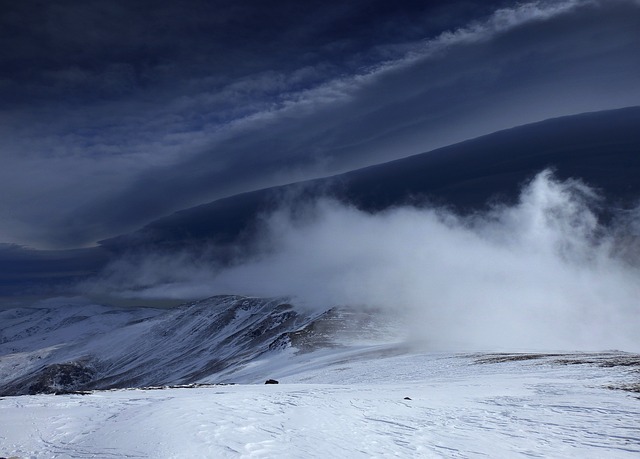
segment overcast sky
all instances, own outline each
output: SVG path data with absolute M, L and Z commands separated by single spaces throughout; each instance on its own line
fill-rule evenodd
M 129 231 L 168 213 L 236 193 L 331 174 L 418 153 L 500 129 L 551 117 L 640 104 L 640 2 L 636 0 L 559 0 L 551 2 L 362 0 L 349 1 L 113 0 L 29 0 L 1 3 L 0 16 L 0 243 L 16 243 L 38 248 L 88 247 L 98 240 Z

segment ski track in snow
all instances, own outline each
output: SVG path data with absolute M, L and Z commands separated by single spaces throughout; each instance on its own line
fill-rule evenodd
M 621 458 L 640 458 L 640 401 L 635 394 L 605 388 L 608 384 L 629 381 L 629 370 L 583 365 L 564 365 L 535 361 L 476 364 L 473 356 L 433 354 L 400 355 L 368 360 L 327 362 L 326 355 L 307 356 L 308 367 L 297 365 L 276 385 L 241 385 L 155 390 L 124 390 L 97 392 L 87 395 L 47 395 L 8 397 L 0 400 L 0 456 L 47 458 L 168 458 L 207 457 L 226 458 L 315 457 L 364 457 L 484 458 L 488 457 Z M 271 366 L 275 370 L 286 372 L 286 366 Z

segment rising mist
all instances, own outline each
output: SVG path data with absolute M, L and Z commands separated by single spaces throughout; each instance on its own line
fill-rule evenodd
M 483 213 L 462 217 L 444 208 L 405 206 L 371 214 L 329 198 L 320 198 L 294 210 L 288 205 L 262 219 L 263 230 L 250 258 L 244 254 L 234 265 L 223 267 L 212 261 L 208 250 L 123 258 L 109 265 L 102 275 L 82 287 L 92 294 L 116 291 L 123 297 L 152 298 L 196 298 L 225 293 L 262 296 L 291 296 L 304 307 L 325 310 L 336 305 L 380 309 L 406 319 L 407 340 L 433 350 L 484 349 L 640 350 L 640 274 L 638 254 L 638 210 L 609 220 L 606 225 L 599 221 L 597 209 L 603 203 L 595 192 L 579 181 L 558 182 L 549 171 L 544 171 L 523 187 L 518 204 L 511 206 L 498 205 Z

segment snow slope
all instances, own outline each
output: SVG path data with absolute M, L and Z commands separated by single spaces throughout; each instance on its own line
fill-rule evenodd
M 43 393 L 60 393 L 78 390 L 138 387 L 199 382 L 246 382 L 249 375 L 241 379 L 235 373 L 248 365 L 255 367 L 259 357 L 266 353 L 276 353 L 292 345 L 302 353 L 321 347 L 328 348 L 336 346 L 338 341 L 348 340 L 352 343 L 363 332 L 369 337 L 380 337 L 383 326 L 371 324 L 372 316 L 368 313 L 336 309 L 312 313 L 301 313 L 284 299 L 264 299 L 229 295 L 219 296 L 169 309 L 107 307 L 88 304 L 60 304 L 0 311 L 0 395 L 17 395 Z
M 621 354 L 577 354 L 560 356 L 416 354 L 410 353 L 354 359 L 319 351 L 307 354 L 305 367 L 298 362 L 270 369 L 286 374 L 279 385 L 232 385 L 188 388 L 100 391 L 85 395 L 40 395 L 0 398 L 0 455 L 43 458 L 134 457 L 162 458 L 225 457 L 416 457 L 439 458 L 519 457 L 590 458 L 634 458 L 640 455 L 640 401 L 635 393 L 608 388 L 633 381 L 638 376 L 628 372 L 637 356 Z
M 429 353 L 397 340 L 398 323 L 369 311 L 340 309 L 304 314 L 283 300 L 220 296 L 170 309 L 124 309 L 86 304 L 46 304 L 33 308 L 1 311 L 2 329 L 0 341 L 0 457 L 45 458 L 344 457 L 386 457 L 469 458 L 483 457 L 640 458 L 640 355 L 620 352 L 532 354 L 473 354 Z M 278 385 L 263 385 L 269 377 L 281 381 Z M 90 389 L 120 388 L 70 393 Z

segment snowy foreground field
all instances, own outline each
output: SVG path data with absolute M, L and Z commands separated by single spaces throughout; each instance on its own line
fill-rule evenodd
M 419 354 L 395 351 L 387 346 L 339 351 L 324 350 L 302 356 L 279 354 L 277 361 L 259 361 L 239 379 L 250 379 L 251 372 L 269 369 L 280 385 L 247 384 L 154 389 L 99 391 L 85 394 L 16 396 L 0 399 L 0 457 L 47 458 L 118 458 L 323 457 L 403 457 L 472 458 L 479 457 L 640 458 L 640 402 L 638 391 L 638 355 L 629 354 L 566 354 L 562 355 L 492 354 Z

